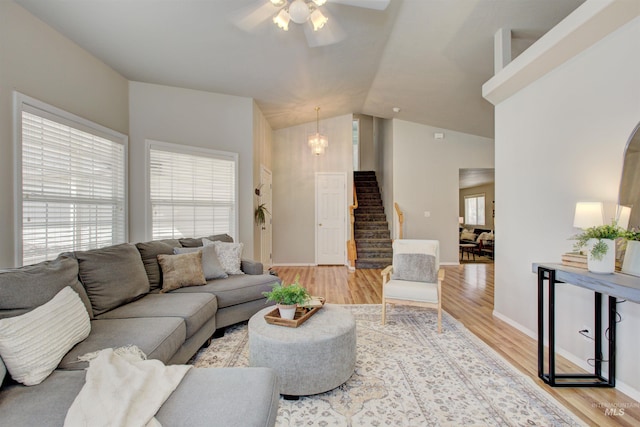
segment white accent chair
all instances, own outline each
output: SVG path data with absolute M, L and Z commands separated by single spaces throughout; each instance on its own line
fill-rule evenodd
M 441 320 L 442 282 L 446 273 L 439 266 L 439 241 L 433 240 L 396 239 L 393 243 L 393 265 L 386 267 L 382 272 L 382 325 L 386 323 L 386 304 L 400 304 L 437 309 L 438 317 L 438 333 L 441 333 Z

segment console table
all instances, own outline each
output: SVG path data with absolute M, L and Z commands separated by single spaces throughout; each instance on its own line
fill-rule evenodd
M 591 273 L 584 269 L 566 266 L 561 264 L 533 263 L 533 270 L 538 276 L 538 376 L 546 383 L 552 386 L 579 387 L 615 387 L 616 329 L 616 309 L 617 297 L 635 303 L 640 303 L 640 278 L 633 276 L 619 273 L 607 274 L 599 274 Z M 595 363 L 593 374 L 556 374 L 555 369 L 555 289 L 557 283 L 564 283 L 588 289 L 594 291 L 594 311 L 595 315 L 594 336 L 594 353 Z M 608 377 L 604 378 L 602 374 L 602 294 L 608 295 L 608 324 L 609 332 L 608 341 L 609 354 Z M 549 348 L 548 355 L 548 373 L 544 373 L 544 339 L 545 335 L 544 326 L 544 281 L 548 281 L 548 316 L 547 320 Z

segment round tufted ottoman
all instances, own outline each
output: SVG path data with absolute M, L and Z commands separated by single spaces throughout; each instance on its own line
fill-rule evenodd
M 347 381 L 354 372 L 356 357 L 356 331 L 355 320 L 349 311 L 336 305 L 327 304 L 297 328 L 268 324 L 263 317 L 275 307 L 264 309 L 252 316 L 248 323 L 249 339 L 249 365 L 256 367 L 268 367 L 276 370 L 279 381 L 280 395 L 303 396 L 321 393 L 335 388 Z

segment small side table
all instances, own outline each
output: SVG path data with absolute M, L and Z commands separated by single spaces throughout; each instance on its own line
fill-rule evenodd
M 355 370 L 356 354 L 356 328 L 355 319 L 347 309 L 331 304 L 327 304 L 299 327 L 293 328 L 266 323 L 263 316 L 274 309 L 269 306 L 252 316 L 248 323 L 249 339 L 249 366 L 273 368 L 278 375 L 280 394 L 287 396 L 303 396 L 321 393 L 334 389 L 348 380 Z
M 464 253 L 467 253 L 467 260 L 470 260 L 470 255 L 468 254 L 473 254 L 473 259 L 475 262 L 475 256 L 477 245 L 472 243 L 461 243 L 460 245 L 459 243 L 460 251 L 460 259 L 462 262 L 464 255 Z

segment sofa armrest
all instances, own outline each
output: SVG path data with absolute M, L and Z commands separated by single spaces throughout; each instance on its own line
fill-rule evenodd
M 241 269 L 245 274 L 254 275 L 260 275 L 264 273 L 263 268 L 263 264 L 260 262 L 251 260 L 247 260 L 243 259 L 241 262 Z

